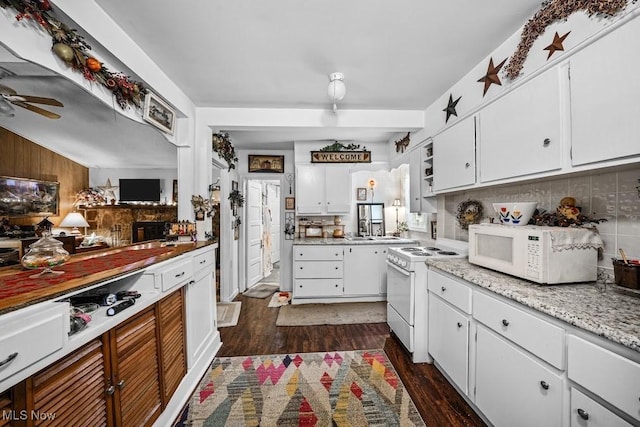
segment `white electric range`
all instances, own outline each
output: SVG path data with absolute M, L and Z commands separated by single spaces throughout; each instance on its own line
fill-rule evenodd
M 387 323 L 406 348 L 412 355 L 413 363 L 432 363 L 432 359 L 428 353 L 428 307 L 427 268 L 426 259 L 461 258 L 466 258 L 468 254 L 468 243 L 449 239 L 437 239 L 435 246 L 395 247 L 389 248 L 387 259 Z

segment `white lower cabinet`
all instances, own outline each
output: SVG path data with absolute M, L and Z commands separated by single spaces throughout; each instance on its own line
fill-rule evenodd
M 380 285 L 382 271 L 379 262 L 382 252 L 387 249 L 380 246 L 362 245 L 345 246 L 344 261 L 345 268 L 344 275 L 344 292 L 345 296 L 371 295 L 377 295 L 380 293 L 381 283 Z M 386 272 L 386 264 L 383 263 Z
M 476 379 L 475 404 L 495 426 L 529 426 L 533 427 L 546 426 L 561 426 L 563 415 L 563 378 L 528 354 L 483 326 L 478 324 L 476 350 Z
M 429 301 L 429 320 L 428 325 L 429 351 L 434 359 L 464 394 L 468 394 L 469 354 L 469 326 L 470 322 L 467 316 L 457 310 L 438 297 L 431 294 Z
M 627 422 L 594 400 L 590 398 L 575 388 L 571 388 L 571 410 L 570 427 L 627 427 L 632 425 Z

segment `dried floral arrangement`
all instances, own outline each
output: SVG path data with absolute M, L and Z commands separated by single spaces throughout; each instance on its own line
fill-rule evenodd
M 101 190 L 96 189 L 89 187 L 91 188 L 84 189 L 80 191 L 76 194 L 75 199 L 73 206 L 76 207 L 84 205 L 90 205 L 103 204 L 106 202 L 106 198 Z
M 596 224 L 607 221 L 607 219 L 596 219 L 591 216 L 580 213 L 576 213 L 575 215 L 567 216 L 564 215 L 560 212 L 547 213 L 546 211 L 539 211 L 537 209 L 528 224 L 530 225 L 545 226 L 551 226 L 568 227 L 572 226 L 576 227 L 583 226 L 590 224 Z
M 605 18 L 610 18 L 624 10 L 629 3 L 636 3 L 637 0 L 548 0 L 543 2 L 541 8 L 525 25 L 521 34 L 521 39 L 514 54 L 511 57 L 504 70 L 506 78 L 513 80 L 519 76 L 529 52 L 534 43 L 545 31 L 547 27 L 556 22 L 565 20 L 574 13 L 580 11 L 585 11 L 589 17 L 593 16 Z
M 233 144 L 231 143 L 230 138 L 228 133 L 215 133 L 212 137 L 212 141 L 213 149 L 216 153 L 228 163 L 228 170 L 230 171 L 235 168 L 235 163 L 238 161 Z
M 337 141 L 333 142 L 335 143 L 325 146 L 318 151 L 325 152 L 348 151 L 361 150 L 366 152 L 366 147 L 359 148 L 361 146 L 357 144 L 352 144 L 352 143 L 345 145 Z
M 84 78 L 90 81 L 96 81 L 113 93 L 119 106 L 123 109 L 130 105 L 141 107 L 146 91 L 143 83 L 134 80 L 120 72 L 111 72 L 97 59 L 90 54 L 91 47 L 77 31 L 69 27 L 56 18 L 49 0 L 0 0 L 0 7 L 12 9 L 17 12 L 16 17 L 18 21 L 30 21 L 46 31 L 52 38 L 52 52 L 74 69 L 83 74 Z
M 244 197 L 240 191 L 238 190 L 232 190 L 229 195 L 227 200 L 230 200 L 233 208 L 234 205 L 238 207 L 242 207 L 243 206 L 245 201 Z

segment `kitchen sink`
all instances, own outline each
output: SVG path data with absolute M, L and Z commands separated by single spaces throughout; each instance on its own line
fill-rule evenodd
M 361 241 L 370 240 L 374 240 L 374 238 L 369 236 L 355 236 L 353 237 L 347 237 L 346 240 L 355 241 Z
M 401 239 L 399 237 L 391 236 L 356 236 L 352 237 L 347 237 L 346 240 L 357 241 L 364 241 L 379 240 L 383 241 L 390 240 L 397 240 Z

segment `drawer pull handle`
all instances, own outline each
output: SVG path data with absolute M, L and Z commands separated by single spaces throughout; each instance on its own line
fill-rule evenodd
M 199 264 L 203 264 L 207 262 L 206 260 L 203 260 L 199 262 Z
M 445 292 L 446 291 L 446 287 L 442 286 L 441 289 L 442 292 Z
M 502 325 L 506 327 L 509 326 L 510 322 L 508 320 L 504 319 L 502 321 Z
M 550 145 L 551 141 L 549 138 L 545 138 L 543 141 L 543 146 L 546 147 Z
M 458 328 L 461 328 L 462 327 L 462 323 L 458 322 L 457 325 Z
M 336 265 L 335 270 L 338 270 L 338 266 L 337 267 Z
M 588 420 L 589 418 L 589 413 L 584 410 L 580 408 L 578 408 L 577 411 L 578 415 L 584 420 Z
M 189 283 L 189 285 L 194 285 L 196 283 L 195 280 L 191 280 Z
M 124 387 L 125 383 L 125 381 L 124 380 L 120 380 L 117 384 L 117 387 L 121 389 Z
M 336 253 L 335 256 L 338 256 L 340 254 Z
M 336 289 L 339 285 L 337 284 L 335 284 Z
M 0 367 L 4 366 L 12 362 L 17 357 L 19 353 L 17 352 L 13 352 L 15 353 L 10 354 L 6 359 L 0 362 Z
M 300 270 L 303 270 L 303 268 L 304 267 L 300 266 Z
M 184 271 L 180 273 L 175 275 L 175 278 L 178 278 L 184 276 L 185 272 Z
M 549 384 L 545 382 L 547 381 L 542 380 L 544 381 L 540 381 L 540 383 L 541 387 L 545 390 L 548 390 L 550 386 L 549 385 Z
M 299 288 L 303 288 L 303 285 L 299 285 Z
M 109 395 L 113 395 L 115 391 L 115 387 L 112 385 L 110 385 L 105 391 L 106 394 Z
M 469 168 L 470 167 L 470 163 L 468 162 L 465 163 L 465 168 Z

